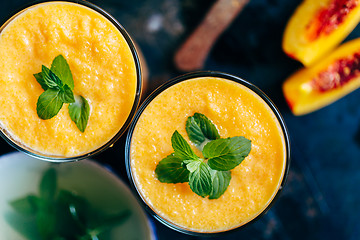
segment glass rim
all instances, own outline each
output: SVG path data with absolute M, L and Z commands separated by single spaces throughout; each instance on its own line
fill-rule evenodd
M 153 217 L 166 226 L 172 229 L 185 234 L 202 237 L 207 236 L 212 237 L 222 235 L 231 232 L 239 230 L 253 223 L 262 217 L 274 204 L 279 197 L 284 186 L 289 172 L 291 158 L 290 147 L 290 139 L 287 127 L 286 127 L 285 122 L 279 110 L 268 96 L 256 86 L 249 82 L 237 76 L 223 72 L 213 71 L 198 71 L 181 75 L 166 82 L 153 91 L 143 102 L 139 108 L 129 128 L 126 139 L 125 148 L 125 165 L 131 188 L 137 193 L 136 195 L 145 208 Z M 284 139 L 286 152 L 285 157 L 285 161 L 286 161 L 281 183 L 278 188 L 276 193 L 266 207 L 257 215 L 254 218 L 243 224 L 223 231 L 205 232 L 190 230 L 183 227 L 179 226 L 160 216 L 149 206 L 136 185 L 130 164 L 130 152 L 132 136 L 137 123 L 142 113 L 151 102 L 154 99 L 161 93 L 172 86 L 183 81 L 202 77 L 217 77 L 233 81 L 246 87 L 262 98 L 270 108 L 276 117 L 278 121 L 282 131 Z
M 111 15 L 107 11 L 92 3 L 82 0 L 37 0 L 26 4 L 10 14 L 4 21 L 0 22 L 0 34 L 6 26 L 18 16 L 26 10 L 40 4 L 55 2 L 66 2 L 81 5 L 95 11 L 104 17 L 113 24 L 124 38 L 130 50 L 133 57 L 136 70 L 137 84 L 133 105 L 126 120 L 120 129 L 112 138 L 102 145 L 94 150 L 76 155 L 77 156 L 66 157 L 42 153 L 23 145 L 10 136 L 6 129 L 0 126 L 0 136 L 10 145 L 17 150 L 38 159 L 50 162 L 60 163 L 63 162 L 72 162 L 82 160 L 98 154 L 104 151 L 110 147 L 125 133 L 133 119 L 140 102 L 142 90 L 142 83 L 143 83 L 139 56 L 134 43 L 130 36 L 122 25 Z

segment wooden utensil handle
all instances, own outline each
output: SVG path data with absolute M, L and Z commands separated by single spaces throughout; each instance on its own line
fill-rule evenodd
M 249 1 L 250 0 L 217 0 L 208 13 L 202 22 L 178 50 L 175 56 L 175 64 L 178 69 L 184 71 L 192 71 L 202 68 L 209 52 L 217 39 L 235 18 Z

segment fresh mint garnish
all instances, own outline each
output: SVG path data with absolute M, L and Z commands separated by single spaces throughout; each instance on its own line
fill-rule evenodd
M 66 60 L 62 55 L 58 55 L 53 61 L 50 69 L 43 65 L 42 68 L 42 72 L 34 74 L 34 76 L 45 92 L 40 95 L 37 104 L 37 113 L 39 117 L 44 120 L 50 119 L 57 115 L 64 103 L 69 103 L 69 113 L 71 118 L 81 132 L 85 131 L 88 121 L 90 113 L 90 108 L 86 99 L 81 96 L 74 96 L 73 89 L 74 91 L 74 83 L 72 74 L 69 66 Z
M 38 207 L 37 203 L 38 199 L 35 195 L 29 195 L 27 196 L 10 202 L 11 207 L 17 211 L 19 213 L 25 216 L 30 216 L 33 214 L 35 214 L 38 208 Z
M 185 168 L 187 167 L 183 164 L 183 160 L 171 154 L 165 158 L 160 161 L 156 168 L 155 173 L 159 181 L 165 183 L 180 183 L 187 182 L 189 178 L 189 171 Z
M 57 177 L 56 170 L 53 168 L 49 168 L 44 174 L 40 183 L 39 189 L 40 195 L 40 197 L 46 200 L 46 201 L 50 201 L 54 199 L 56 193 L 57 185 Z
M 175 131 L 171 138 L 172 146 L 175 152 L 174 154 L 181 159 L 186 160 L 196 160 L 199 158 L 198 157 L 193 151 L 190 146 L 186 141 L 181 135 L 178 131 Z
M 202 162 L 200 162 L 200 163 L 195 171 L 191 172 L 189 176 L 189 185 L 192 191 L 198 195 L 202 197 L 206 197 L 207 196 L 211 193 L 212 187 L 210 169 L 206 163 Z
M 88 236 L 89 236 L 93 237 L 90 239 L 98 239 L 96 236 L 108 230 L 117 225 L 123 224 L 126 220 L 130 217 L 131 213 L 128 209 L 127 211 L 124 211 L 116 215 L 108 216 L 102 220 L 102 223 L 93 228 L 88 231 Z
M 214 124 L 204 115 L 199 113 L 195 113 L 195 114 L 187 119 L 186 124 L 186 130 L 190 140 L 191 141 L 197 146 L 201 146 L 204 142 L 206 142 L 210 140 L 214 140 L 220 138 L 220 136 Z
M 199 159 L 197 160 L 187 160 L 183 161 L 184 163 L 185 165 L 186 163 L 186 167 L 191 173 L 196 171 L 200 166 L 200 165 L 202 162 L 203 161 Z
M 189 185 L 193 192 L 202 197 L 208 196 L 211 199 L 217 199 L 225 192 L 229 185 L 231 178 L 231 174 L 230 170 L 234 168 L 240 164 L 250 152 L 251 148 L 251 141 L 243 137 L 235 137 L 223 139 L 220 136 L 214 124 L 204 114 L 196 113 L 187 119 L 186 126 L 186 130 L 189 138 L 203 153 L 204 159 L 197 156 L 186 141 L 177 130 L 175 131 L 171 139 L 174 153 L 161 160 L 157 166 L 155 172 L 157 177 L 160 182 L 169 183 L 178 183 L 189 182 Z
M 59 96 L 60 100 L 64 103 L 74 103 L 75 101 L 74 95 L 72 91 L 68 85 L 64 85 L 62 89 L 60 90 L 59 91 Z
M 231 178 L 231 172 L 229 171 L 219 171 L 211 169 L 210 171 L 212 183 L 212 189 L 209 195 L 209 199 L 216 199 L 220 197 L 226 190 L 229 185 Z
M 51 70 L 54 74 L 60 78 L 63 83 L 64 84 L 68 85 L 72 91 L 74 88 L 74 83 L 72 74 L 69 66 L 66 60 L 62 55 L 58 55 L 53 61 L 51 66 Z
M 49 88 L 44 79 L 43 74 L 41 71 L 40 73 L 34 74 L 34 76 L 39 84 L 40 84 L 44 91 L 45 91 Z
M 49 88 L 61 89 L 63 86 L 64 85 L 60 78 L 48 68 L 46 66 L 42 65 L 42 76 L 45 83 L 48 87 Z
M 44 120 L 50 119 L 57 115 L 63 105 L 63 101 L 60 99 L 59 94 L 59 90 L 57 89 L 48 88 L 46 91 L 41 94 L 38 100 L 37 105 L 37 113 L 40 118 Z
M 204 146 L 203 153 L 204 157 L 208 159 L 208 163 L 211 168 L 215 170 L 223 171 L 227 171 L 232 169 L 239 165 L 250 152 L 251 148 L 251 141 L 243 137 L 232 137 L 234 138 L 219 139 L 212 141 L 208 143 Z
M 39 187 L 39 197 L 33 194 L 14 200 L 9 203 L 12 208 L 25 219 L 33 221 L 34 228 L 29 228 L 32 234 L 24 232 L 24 237 L 31 239 L 54 239 L 58 240 L 73 239 L 84 239 L 82 240 L 98 239 L 98 235 L 104 233 L 116 225 L 122 224 L 129 219 L 131 212 L 126 209 L 116 214 L 108 215 L 96 209 L 84 198 L 77 195 L 70 191 L 58 188 L 57 179 L 57 174 L 55 168 L 50 168 L 44 172 Z M 19 229 L 23 229 L 23 221 L 19 219 Z M 39 237 L 34 238 L 34 234 Z
M 71 117 L 72 121 L 74 121 L 76 125 L 81 132 L 84 132 L 88 122 L 88 120 L 90 113 L 90 107 L 86 99 L 81 96 L 77 96 L 74 103 L 69 104 L 68 108 L 70 117 Z

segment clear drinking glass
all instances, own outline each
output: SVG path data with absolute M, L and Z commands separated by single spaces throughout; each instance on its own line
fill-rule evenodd
M 230 74 L 210 71 L 203 72 L 196 72 L 180 76 L 167 82 L 158 88 L 152 93 L 148 97 L 142 104 L 137 112 L 133 121 L 130 126 L 126 140 L 125 153 L 125 162 L 128 176 L 133 189 L 137 193 L 140 200 L 149 213 L 162 223 L 170 228 L 183 233 L 196 236 L 216 236 L 225 232 L 232 231 L 236 229 L 240 229 L 245 227 L 258 219 L 269 210 L 279 196 L 282 189 L 285 183 L 289 168 L 290 160 L 290 144 L 288 132 L 283 119 L 279 111 L 271 100 L 260 90 L 252 84 L 236 76 Z M 229 229 L 217 231 L 205 231 L 192 230 L 179 225 L 164 217 L 160 216 L 159 212 L 152 205 L 148 203 L 144 192 L 142 192 L 137 183 L 136 177 L 134 175 L 133 167 L 131 163 L 131 149 L 134 131 L 141 116 L 144 111 L 155 98 L 171 87 L 179 83 L 189 80 L 204 77 L 214 77 L 232 81 L 244 86 L 257 95 L 267 104 L 275 116 L 280 126 L 284 141 L 284 147 L 286 152 L 284 154 L 285 161 L 282 179 L 277 189 L 268 205 L 252 219 L 241 225 Z M 157 122 L 153 122 L 154 127 Z
M 142 90 L 143 81 L 142 79 L 141 66 L 138 53 L 134 44 L 131 38 L 124 28 L 117 22 L 117 20 L 104 10 L 97 6 L 89 2 L 81 0 L 63 0 L 59 1 L 39 1 L 33 2 L 24 6 L 3 23 L 0 28 L 0 33 L 18 16 L 27 10 L 32 8 L 40 4 L 44 4 L 52 2 L 67 2 L 80 5 L 92 9 L 107 19 L 112 24 L 115 26 L 124 38 L 130 49 L 135 64 L 136 72 L 137 84 L 135 96 L 131 110 L 125 122 L 117 133 L 111 139 L 104 143 L 96 149 L 89 152 L 86 152 L 79 155 L 67 157 L 54 155 L 45 154 L 30 148 L 21 143 L 7 131 L 5 127 L 0 125 L 0 135 L 12 146 L 18 150 L 23 152 L 31 156 L 44 160 L 54 162 L 63 162 L 76 161 L 90 157 L 103 151 L 112 146 L 124 133 L 127 129 L 133 118 L 140 101 Z M 2 60 L 6 62 L 6 59 Z

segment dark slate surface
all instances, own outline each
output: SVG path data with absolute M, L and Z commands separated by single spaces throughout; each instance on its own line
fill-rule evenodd
M 255 84 L 267 94 L 279 108 L 284 117 L 290 132 L 291 140 L 292 160 L 287 183 L 280 197 L 274 206 L 263 218 L 246 228 L 215 238 L 219 239 L 259 239 L 278 240 L 301 239 L 344 239 L 355 240 L 360 238 L 360 187 L 360 91 L 358 90 L 329 106 L 305 116 L 297 117 L 292 115 L 286 104 L 281 91 L 281 85 L 288 75 L 298 69 L 301 65 L 285 56 L 281 49 L 282 33 L 286 23 L 300 0 L 252 0 L 242 13 L 219 39 L 213 49 L 205 65 L 204 70 L 219 70 L 240 76 Z M 93 2 L 108 11 L 124 26 L 141 48 L 149 67 L 150 73 L 148 93 L 167 80 L 180 74 L 172 65 L 172 58 L 179 45 L 199 22 L 214 1 L 210 0 L 93 0 Z M 109 165 L 127 182 L 124 161 L 124 137 L 112 148 L 97 156 L 98 161 Z M 184 235 L 174 231 L 153 220 L 159 239 L 175 239 L 194 240 L 203 238 Z M 28 1 L 24 0 L 2 0 L 0 7 L 0 20 L 4 20 L 7 16 Z M 0 139 L 0 153 L 3 154 L 14 150 Z M 359 26 L 346 40 L 360 36 Z

